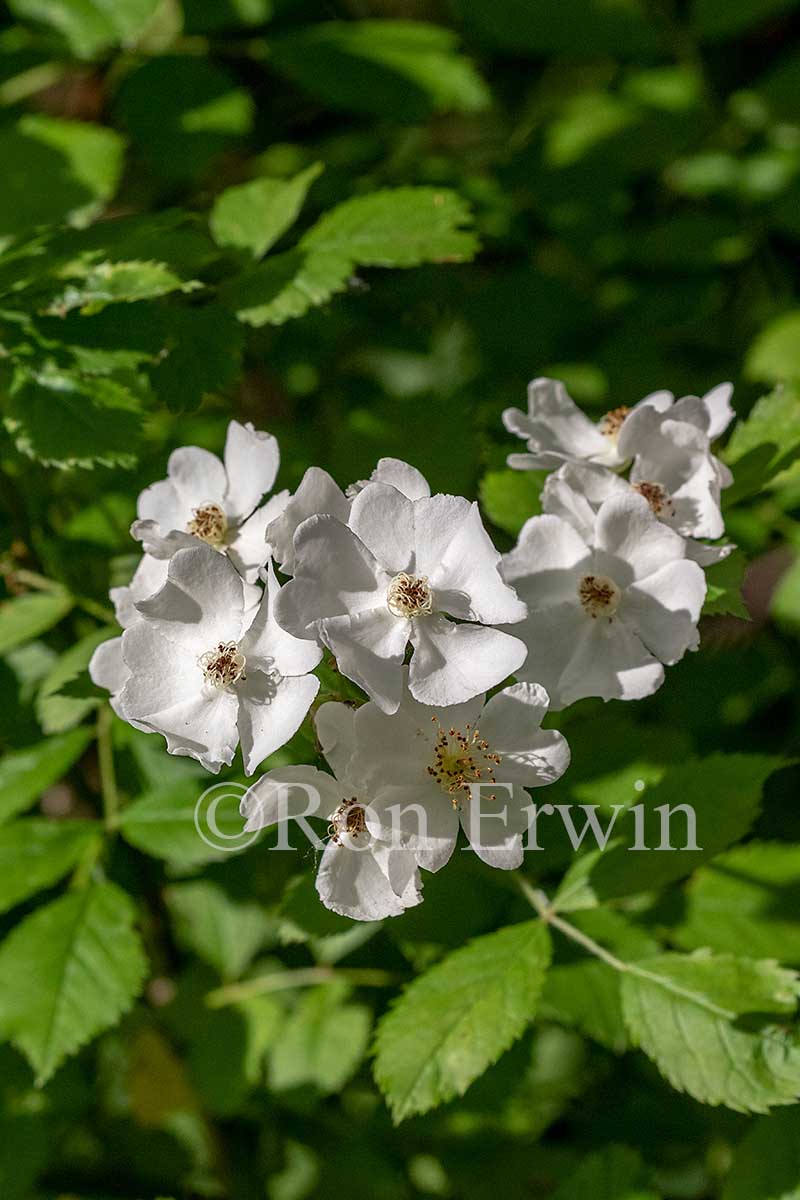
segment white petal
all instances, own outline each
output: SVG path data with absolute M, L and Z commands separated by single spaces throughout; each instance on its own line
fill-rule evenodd
M 564 463 L 557 471 L 548 476 L 543 489 L 541 499 L 543 511 L 568 521 L 588 544 L 593 539 L 596 511 L 604 501 L 614 494 L 624 494 L 630 489 L 625 480 L 607 468 L 592 463 Z
M 465 497 L 442 494 L 438 494 L 431 497 L 418 500 L 413 505 L 416 548 L 415 572 L 433 578 L 447 550 L 469 516 L 472 505 Z
M 404 901 L 395 892 L 370 849 L 359 851 L 331 841 L 324 851 L 317 876 L 316 887 L 322 903 L 331 911 L 354 920 L 375 921 L 402 914 L 405 909 Z
M 449 795 L 429 779 L 416 784 L 385 786 L 381 791 L 371 796 L 366 815 L 368 828 L 376 837 L 409 850 L 421 868 L 434 872 L 440 870 L 450 859 L 456 846 L 459 825 L 458 814 Z
M 130 531 L 132 537 L 141 543 L 146 555 L 161 560 L 168 560 L 180 549 L 194 547 L 197 543 L 197 538 L 181 529 L 175 529 L 161 525 L 153 519 L 136 520 L 131 526 Z
M 583 697 L 597 696 L 607 700 L 616 698 L 627 700 L 640 699 L 653 693 L 663 683 L 664 673 L 663 667 L 647 650 L 636 634 L 621 620 L 606 621 L 585 617 L 584 627 L 572 650 L 570 659 L 563 672 L 558 686 L 560 707 L 564 707 Z
M 293 575 L 295 558 L 293 539 L 296 531 L 303 522 L 313 515 L 328 514 L 346 524 L 349 516 L 350 504 L 342 491 L 327 472 L 317 467 L 311 467 L 306 472 L 300 484 L 283 511 L 267 528 L 266 535 L 278 564 L 285 573 Z
M 263 671 L 277 670 L 281 676 L 300 676 L 315 669 L 322 657 L 322 649 L 316 642 L 295 637 L 278 625 L 274 613 L 276 600 L 281 591 L 271 561 L 267 566 L 265 587 L 262 599 L 240 644 L 240 649 L 246 657 L 248 664 Z
M 562 776 L 570 763 L 570 748 L 563 735 L 556 730 L 541 730 L 540 725 L 549 708 L 549 698 L 544 688 L 534 683 L 518 683 L 492 696 L 480 717 L 480 733 L 490 744 L 492 751 L 500 755 L 502 760 L 495 772 L 497 780 L 532 787 L 550 784 Z
M 373 842 L 372 853 L 383 873 L 387 877 L 394 892 L 401 899 L 404 909 L 415 906 L 422 901 L 422 883 L 415 858 L 409 850 L 379 842 Z
M 232 761 L 239 739 L 236 726 L 237 702 L 234 693 L 205 686 L 201 669 L 189 654 L 158 634 L 147 621 L 140 621 L 123 633 L 123 653 L 131 674 L 120 696 L 120 704 L 126 718 L 141 721 L 166 738 L 169 753 L 192 756 L 213 772 Z
M 226 552 L 233 562 L 240 574 L 249 582 L 253 582 L 258 576 L 259 569 L 266 563 L 270 553 L 270 546 L 266 539 L 266 529 L 280 514 L 288 503 L 289 491 L 283 491 L 271 497 L 267 503 L 257 510 L 235 530 L 233 538 L 226 547 Z
M 236 421 L 231 421 L 228 428 L 224 454 L 225 469 L 227 476 L 227 488 L 223 507 L 229 519 L 241 521 L 252 513 L 264 494 L 272 488 L 277 474 L 280 461 L 278 443 L 273 435 L 255 430 L 251 422 L 243 425 Z
M 631 491 L 623 495 L 613 496 L 602 505 L 598 513 L 596 525 L 596 552 L 594 566 L 596 573 L 610 576 L 622 588 L 633 579 L 643 579 L 664 563 L 685 557 L 685 544 L 683 539 L 655 517 L 645 498 Z
M 380 459 L 371 476 L 371 480 L 389 484 L 401 492 L 411 500 L 415 500 L 430 496 L 430 487 L 423 475 L 417 469 L 401 460 L 394 458 L 386 457 Z
M 160 589 L 166 581 L 168 572 L 168 560 L 155 558 L 145 553 L 141 559 L 128 586 L 111 589 L 109 594 L 115 608 L 115 612 L 118 623 L 124 628 L 139 620 L 141 615 L 135 605 L 137 601 L 148 598 Z
M 612 442 L 601 434 L 594 423 L 584 414 L 570 397 L 561 381 L 538 377 L 530 383 L 528 389 L 529 420 L 527 425 L 530 450 L 542 458 L 549 457 L 545 465 L 556 466 L 565 459 L 586 460 L 601 462 L 613 461 L 617 458 Z
M 524 642 L 528 651 L 526 661 L 516 673 L 520 679 L 543 685 L 550 698 L 550 707 L 554 710 L 564 706 L 560 694 L 561 679 L 578 641 L 585 630 L 588 619 L 577 601 L 577 590 L 574 590 L 569 601 L 531 612 L 525 621 L 514 627 L 515 632 Z
M 579 581 L 591 564 L 591 555 L 587 545 L 572 525 L 556 516 L 544 515 L 530 518 L 521 531 L 516 547 L 502 558 L 502 576 L 514 585 L 519 596 L 531 609 L 575 601 Z
M 385 607 L 389 577 L 379 566 L 370 552 L 350 529 L 331 515 L 310 517 L 298 529 L 295 535 L 295 578 L 284 586 L 276 602 L 275 615 L 282 627 L 299 637 L 316 637 L 315 623 L 325 618 L 353 614 L 378 607 Z
M 175 528 L 183 528 L 190 518 L 192 509 L 209 503 L 215 503 L 223 507 L 223 501 L 227 483 L 225 470 L 218 457 L 203 449 L 189 446 L 178 449 L 171 454 L 168 461 L 168 476 L 186 510 L 184 524 Z
M 308 765 L 284 765 L 268 772 L 251 785 L 242 800 L 239 812 L 246 819 L 245 832 L 251 832 L 274 825 L 280 820 L 307 816 L 329 820 L 344 798 L 343 790 L 332 776 Z
M 151 520 L 165 534 L 171 530 L 184 530 L 191 517 L 191 505 L 187 505 L 179 494 L 172 481 L 166 479 L 153 484 L 144 490 L 139 496 L 137 506 L 137 515 L 142 520 Z
M 113 695 L 121 691 L 130 675 L 130 671 L 123 658 L 122 651 L 122 637 L 116 637 L 103 642 L 96 647 L 88 666 L 88 673 L 93 683 L 97 686 L 106 689 Z
M 524 856 L 523 837 L 528 828 L 528 815 L 524 809 L 530 805 L 530 799 L 521 787 L 506 788 L 498 787 L 494 790 L 488 785 L 462 804 L 459 811 L 461 825 L 476 855 L 490 866 L 505 870 L 514 870 L 522 864 Z
M 321 705 L 316 712 L 314 720 L 317 735 L 323 755 L 333 771 L 337 779 L 344 781 L 348 778 L 348 769 L 355 745 L 355 731 L 354 727 L 356 710 L 346 703 L 329 701 Z
M 526 606 L 501 576 L 499 566 L 501 559 L 482 523 L 477 504 L 473 504 L 446 550 L 439 564 L 430 575 L 430 583 L 434 590 L 436 607 L 460 619 L 481 622 L 485 624 L 511 624 L 524 618 L 527 612 Z
M 512 453 L 507 456 L 506 461 L 508 467 L 518 470 L 538 470 L 543 469 L 550 470 L 559 465 L 564 460 L 551 454 L 538 455 L 531 453 Z
M 388 484 L 376 482 L 367 484 L 352 501 L 349 522 L 350 527 L 372 554 L 379 565 L 391 575 L 415 570 L 414 553 L 415 544 L 414 515 L 415 506 L 404 494 Z
M 244 599 L 242 580 L 229 560 L 203 543 L 192 548 L 178 551 L 170 561 L 167 581 L 156 594 L 137 603 L 137 608 L 161 634 L 201 654 L 221 641 L 238 641 L 242 632 Z
M 386 712 L 395 712 L 399 704 L 403 686 L 402 666 L 411 626 L 409 621 L 396 617 L 384 607 L 346 615 L 333 617 L 320 622 L 320 637 L 334 655 L 340 672 L 357 684 Z
M 715 387 L 703 397 L 703 403 L 708 413 L 708 434 L 711 442 L 723 434 L 735 416 L 731 402 L 733 391 L 733 383 L 725 382 Z
M 736 549 L 736 545 L 732 543 L 717 545 L 711 545 L 691 539 L 686 539 L 686 558 L 695 562 L 702 567 L 709 567 L 727 558 Z
M 411 639 L 414 649 L 409 670 L 409 688 L 415 699 L 427 705 L 440 706 L 459 704 L 500 683 L 520 667 L 526 656 L 526 647 L 519 639 L 496 629 L 468 624 L 456 625 L 440 617 L 423 617 L 414 619 Z
M 239 702 L 238 724 L 246 775 L 252 775 L 260 763 L 290 740 L 300 727 L 319 690 L 319 680 L 313 675 L 286 678 L 266 675 L 259 670 L 249 672 L 234 688 Z
M 696 563 L 685 560 L 666 564 L 649 576 L 628 588 L 623 597 L 618 612 L 621 619 L 632 623 L 642 641 L 663 663 L 670 664 L 677 662 L 688 649 L 696 649 L 699 643 L 697 624 L 706 594 L 705 574 Z

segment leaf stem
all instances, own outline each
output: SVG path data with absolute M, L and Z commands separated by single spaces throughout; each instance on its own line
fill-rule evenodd
M 548 897 L 542 890 L 534 888 L 525 878 L 517 874 L 516 879 L 522 893 L 536 911 L 543 922 L 557 929 L 565 936 L 619 972 L 628 972 L 632 970 L 631 965 L 618 958 L 576 927 L 558 915 Z
M 219 1008 L 260 995 L 298 987 L 315 986 L 339 980 L 358 986 L 383 988 L 392 986 L 399 981 L 396 976 L 386 970 L 367 968 L 336 968 L 325 965 L 284 971 L 277 971 L 249 980 L 221 987 L 210 992 L 205 999 L 210 1008 Z
M 112 734 L 113 713 L 109 705 L 105 704 L 99 709 L 97 721 L 97 738 L 98 758 L 104 819 L 107 832 L 115 832 L 118 826 L 119 808 L 119 795 L 117 787 L 113 753 Z
M 4 568 L 3 574 L 15 583 L 39 591 L 62 594 L 66 593 L 67 589 L 61 584 L 27 568 L 9 567 Z M 116 619 L 114 611 L 109 607 L 88 597 L 84 597 L 72 594 L 72 599 L 77 607 L 105 624 L 114 624 Z

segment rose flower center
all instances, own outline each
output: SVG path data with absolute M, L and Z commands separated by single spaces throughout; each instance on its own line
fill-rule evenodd
M 415 576 L 402 572 L 392 579 L 387 594 L 387 606 L 394 616 L 407 618 L 431 613 L 433 599 L 427 576 Z
M 228 528 L 228 524 L 226 516 L 222 509 L 215 503 L 208 503 L 192 510 L 194 515 L 185 528 L 188 533 L 214 547 L 218 547 L 224 542 Z
M 611 618 L 617 610 L 621 597 L 620 589 L 613 580 L 605 576 L 599 575 L 585 575 L 578 586 L 578 595 L 582 606 L 587 615 L 595 619 L 599 617 Z
M 434 748 L 433 763 L 427 767 L 427 772 L 450 798 L 452 806 L 457 809 L 465 796 L 469 798 L 471 785 L 485 782 L 496 783 L 495 770 L 502 760 L 481 735 L 478 728 L 467 723 L 463 731 L 452 727 L 444 728 L 435 715 L 432 719 L 439 727 Z
M 198 660 L 198 664 L 203 672 L 205 680 L 215 687 L 222 689 L 233 686 L 245 677 L 246 658 L 241 652 L 236 642 L 231 641 L 226 643 L 221 642 L 214 648 L 202 654 Z

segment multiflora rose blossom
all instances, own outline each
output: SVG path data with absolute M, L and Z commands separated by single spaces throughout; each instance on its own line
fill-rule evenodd
M 334 775 L 303 765 L 279 767 L 267 773 L 250 788 L 241 805 L 247 833 L 266 828 L 288 819 L 310 815 L 321 818 L 328 824 L 328 839 L 319 864 L 316 889 L 324 905 L 333 911 L 356 920 L 372 921 L 399 915 L 422 900 L 421 881 L 413 853 L 398 844 L 375 836 L 369 829 L 367 815 L 372 794 L 350 770 L 355 744 L 355 710 L 344 704 L 332 701 L 319 707 L 314 722 L 322 751 Z
M 491 866 L 509 870 L 520 865 L 532 810 L 527 788 L 539 788 L 560 779 L 571 759 L 568 744 L 560 732 L 539 727 L 548 710 L 548 693 L 536 684 L 518 683 L 496 693 L 487 703 L 482 695 L 460 705 L 439 708 L 418 704 L 407 691 L 397 713 L 387 716 L 373 702 L 360 707 L 355 714 L 354 748 L 348 771 L 361 781 L 370 800 L 365 823 L 374 836 L 410 849 L 420 867 L 437 872 L 451 858 L 461 826 L 476 854 Z
M 611 410 L 596 423 L 587 417 L 571 398 L 561 381 L 539 376 L 528 385 L 528 412 L 512 407 L 503 411 L 503 422 L 507 430 L 526 441 L 528 453 L 515 453 L 508 456 L 508 465 L 517 469 L 554 469 L 566 461 L 595 463 L 612 468 L 621 467 L 626 459 L 618 445 L 623 429 L 633 413 L 643 408 L 668 408 L 674 398 L 669 392 L 658 392 L 646 397 L 631 409 L 621 406 Z
M 370 482 L 353 499 L 346 523 L 331 515 L 314 516 L 300 524 L 294 536 L 294 578 L 283 587 L 274 609 L 280 625 L 299 638 L 318 639 L 335 655 L 340 672 L 362 687 L 385 712 L 397 711 L 404 685 L 403 665 L 409 641 L 414 649 L 407 680 L 410 691 L 420 702 L 443 705 L 459 703 L 504 680 L 521 665 L 526 647 L 515 637 L 490 626 L 521 621 L 527 610 L 499 573 L 500 558 L 482 524 L 477 505 L 461 497 L 441 495 L 411 499 L 396 488 L 382 482 Z
M 597 513 L 601 505 L 613 495 L 639 494 L 646 500 L 657 519 L 684 536 L 686 543 L 686 556 L 702 566 L 709 566 L 727 557 L 734 549 L 734 545 L 711 545 L 694 539 L 691 535 L 704 525 L 697 517 L 709 500 L 707 480 L 696 474 L 680 495 L 673 497 L 662 484 L 652 481 L 632 482 L 602 466 L 586 463 L 564 463 L 558 470 L 549 475 L 542 490 L 541 501 L 543 512 L 562 517 L 570 522 L 587 541 L 591 539 Z M 693 492 L 696 496 L 696 504 L 692 500 Z
M 183 447 L 170 454 L 167 478 L 148 487 L 138 498 L 138 519 L 131 528 L 132 536 L 141 542 L 146 552 L 155 558 L 168 559 L 179 549 L 191 547 L 197 540 L 230 557 L 243 577 L 252 583 L 269 556 L 269 547 L 265 540 L 265 529 L 281 513 L 289 498 L 287 491 L 275 494 L 262 508 L 256 507 L 275 482 L 280 459 L 277 441 L 271 434 L 256 431 L 252 425 L 231 421 L 228 428 L 223 460 L 199 447 Z
M 529 649 L 520 677 L 544 684 L 556 709 L 587 696 L 631 700 L 649 695 L 663 683 L 663 664 L 672 664 L 699 645 L 697 624 L 707 588 L 701 566 L 686 558 L 686 541 L 656 518 L 643 496 L 630 493 L 612 496 L 599 507 L 589 538 L 581 535 L 573 525 L 556 515 L 533 516 L 521 530 L 517 546 L 503 558 L 503 573 L 528 603 L 529 615 L 517 629 Z
M 166 583 L 153 595 L 135 605 L 141 617 L 124 632 L 121 641 L 122 671 L 127 674 L 116 700 L 117 712 L 132 723 L 164 735 L 169 753 L 192 756 L 215 774 L 223 764 L 230 764 L 240 741 L 247 775 L 295 734 L 317 693 L 320 682 L 310 673 L 322 657 L 317 645 L 294 638 L 275 623 L 273 609 L 279 590 L 272 568 L 268 569 L 264 596 L 257 607 L 247 606 L 247 587 L 229 560 L 204 544 L 177 551 L 170 561 Z

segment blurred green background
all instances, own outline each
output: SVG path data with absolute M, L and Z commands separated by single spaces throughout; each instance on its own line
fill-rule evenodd
M 732 378 L 740 417 L 775 384 L 800 384 L 800 7 L 795 0 L 336 0 L 17 0 L 3 7 L 0 34 L 0 239 L 4 288 L 33 229 L 143 214 L 206 213 L 222 189 L 260 177 L 284 178 L 322 162 L 298 228 L 348 197 L 414 184 L 453 189 L 471 205 L 482 248 L 472 263 L 432 263 L 400 272 L 356 267 L 343 293 L 295 320 L 249 329 L 177 305 L 165 310 L 199 366 L 197 385 L 184 404 L 148 386 L 136 420 L 111 454 L 105 448 L 106 410 L 75 410 L 65 431 L 95 469 L 60 470 L 25 452 L 19 393 L 4 387 L 0 546 L 8 596 L 35 594 L 41 576 L 80 600 L 47 635 L 0 640 L 0 811 L 3 821 L 36 801 L 48 819 L 97 815 L 104 765 L 90 741 L 101 699 L 86 682 L 85 663 L 106 626 L 106 590 L 129 579 L 138 549 L 126 534 L 140 489 L 163 476 L 169 449 L 195 443 L 220 452 L 231 416 L 277 434 L 283 458 L 278 486 L 295 487 L 309 464 L 325 466 L 343 486 L 368 475 L 381 455 L 400 456 L 423 470 L 434 489 L 478 497 L 501 549 L 537 507 L 541 477 L 507 471 L 502 408 L 524 404 L 525 383 L 538 373 L 561 377 L 588 412 L 598 414 L 660 388 L 696 394 Z M 146 818 L 158 805 L 191 803 L 207 778 L 189 760 L 167 759 L 161 741 L 116 724 L 111 731 L 122 803 L 142 805 L 110 848 L 106 870 L 134 898 L 151 968 L 139 1006 L 38 1088 L 21 1054 L 0 1045 L 0 1200 L 195 1200 L 488 1198 L 770 1200 L 800 1185 L 798 1109 L 756 1120 L 702 1106 L 672 1090 L 645 1059 L 559 1020 L 558 1005 L 460 1100 L 393 1130 L 366 1058 L 374 1016 L 410 975 L 464 940 L 526 915 L 509 881 L 464 854 L 426 884 L 424 906 L 383 927 L 353 925 L 322 910 L 313 891 L 313 855 L 272 855 L 264 845 L 218 862 L 194 838 Z M 752 621 L 728 614 L 705 618 L 702 650 L 671 671 L 661 693 L 637 706 L 583 704 L 562 718 L 576 759 L 558 798 L 609 804 L 694 751 L 799 752 L 797 639 L 800 632 L 800 469 L 789 469 L 729 513 L 729 532 L 751 561 L 744 591 Z M 96 353 L 129 340 L 133 360 L 149 335 L 147 301 L 99 310 L 89 339 L 73 313 L 38 322 L 40 337 Z M 641 954 L 662 943 L 692 947 L 682 890 L 676 889 L 634 905 Z M 800 842 L 796 769 L 772 776 L 754 832 L 759 839 Z M 342 976 L 325 986 L 206 998 L 243 977 L 256 961 L 256 973 L 334 966 Z M 762 953 L 800 963 L 797 924 L 768 940 Z M 570 855 L 556 846 L 531 868 L 557 879 Z M 788 1148 L 778 1182 L 762 1185 L 774 1142 Z M 299 762 L 316 753 L 306 729 L 283 754 Z M 788 903 L 797 922 L 800 851 L 794 846 Z M 348 970 L 375 969 L 386 986 L 358 988 Z M 0 918 L 4 935 L 35 905 L 28 898 Z M 0 310 L 4 359 L 18 326 Z M 592 932 L 614 944 L 613 914 Z M 143 233 L 138 259 L 162 258 Z M 53 412 L 45 402 L 38 415 L 40 440 Z M 718 948 L 736 950 L 739 937 L 727 931 Z M 799 436 L 796 398 L 786 436 Z M 572 985 L 593 995 L 591 974 Z

